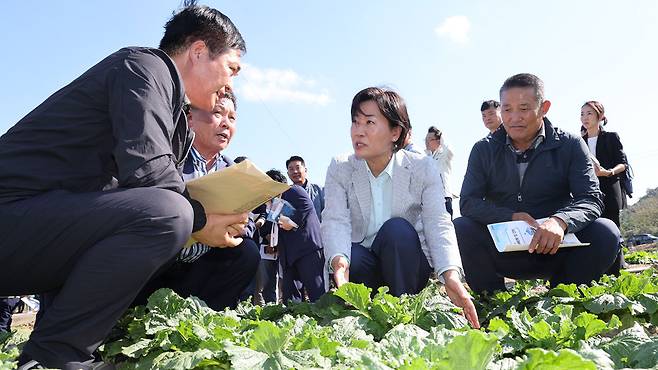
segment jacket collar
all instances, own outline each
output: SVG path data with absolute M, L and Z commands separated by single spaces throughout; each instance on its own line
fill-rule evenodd
M 538 146 L 538 151 L 541 151 L 553 148 L 561 145 L 560 130 L 554 127 L 548 118 L 544 117 L 543 119 L 544 123 L 543 126 L 545 138 L 542 144 Z M 490 140 L 498 145 L 505 146 L 507 141 L 507 132 L 502 124 L 499 129 L 490 135 Z
M 409 154 L 403 150 L 399 150 L 392 156 L 392 202 L 391 209 L 392 215 L 401 215 L 406 206 L 403 197 L 396 196 L 396 194 L 401 194 L 408 191 L 411 180 L 411 162 L 409 158 Z M 372 204 L 372 198 L 369 180 L 369 171 L 367 164 L 364 160 L 354 157 L 353 165 L 354 169 L 352 180 L 356 195 L 364 220 L 364 225 L 368 225 L 369 221 Z
M 406 197 L 396 196 L 398 194 L 408 193 L 411 180 L 411 162 L 407 153 L 403 150 L 400 150 L 395 153 L 394 159 L 395 157 L 392 184 L 392 200 L 391 213 L 393 217 L 404 214 L 404 209 L 409 205 L 405 204 L 404 205 Z

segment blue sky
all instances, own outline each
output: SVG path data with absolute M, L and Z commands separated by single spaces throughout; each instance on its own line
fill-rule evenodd
M 416 142 L 422 146 L 427 127 L 434 125 L 443 130 L 454 152 L 452 188 L 459 190 L 472 144 L 487 134 L 480 118 L 479 106 L 483 100 L 495 98 L 504 79 L 518 72 L 531 72 L 545 80 L 547 98 L 553 103 L 548 115 L 555 125 L 575 133 L 580 128 L 580 107 L 585 100 L 599 100 L 605 105 L 609 122 L 607 130 L 618 131 L 636 173 L 636 200 L 648 188 L 657 187 L 658 131 L 655 108 L 658 98 L 658 2 L 652 1 L 498 1 L 449 2 L 349 1 L 320 2 L 283 0 L 274 2 L 218 1 L 206 2 L 231 17 L 247 42 L 244 71 L 235 81 L 238 99 L 238 132 L 225 153 L 231 156 L 246 155 L 264 170 L 274 167 L 283 170 L 285 160 L 294 153 L 306 158 L 311 180 L 322 185 L 331 156 L 351 152 L 349 136 L 351 98 L 364 87 L 385 85 L 396 89 L 407 100 Z M 112 52 L 126 45 L 158 46 L 165 22 L 181 2 L 177 1 L 25 1 L 5 3 L 0 18 L 0 41 L 3 46 L 0 133 L 4 132 L 48 96 Z

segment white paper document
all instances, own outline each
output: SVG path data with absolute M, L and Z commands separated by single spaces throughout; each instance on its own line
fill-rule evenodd
M 500 252 L 527 251 L 536 229 L 524 221 L 509 221 L 486 225 L 489 231 L 497 249 Z M 590 243 L 582 243 L 574 234 L 570 233 L 565 235 L 562 243 L 559 247 L 565 247 L 588 246 Z M 541 224 L 547 220 L 547 217 L 536 221 Z

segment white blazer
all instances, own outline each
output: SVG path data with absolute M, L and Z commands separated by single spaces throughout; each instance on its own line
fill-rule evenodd
M 462 265 L 454 229 L 449 213 L 445 209 L 445 196 L 438 168 L 433 158 L 399 149 L 394 155 L 394 164 L 392 184 L 392 198 L 391 216 L 404 218 L 413 225 L 419 236 L 422 249 L 430 265 L 438 275 L 449 269 L 456 269 L 463 275 Z M 333 159 L 327 171 L 325 183 L 325 206 L 322 216 L 321 230 L 325 255 L 328 260 L 340 252 L 351 258 L 351 243 L 360 243 L 365 239 L 370 217 L 372 201 L 366 161 L 350 155 Z M 326 267 L 328 273 L 329 262 Z

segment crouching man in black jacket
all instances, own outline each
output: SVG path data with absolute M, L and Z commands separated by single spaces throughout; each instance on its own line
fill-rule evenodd
M 209 111 L 231 86 L 233 77 L 239 72 L 241 55 L 246 51 L 244 40 L 231 20 L 219 11 L 190 3 L 167 22 L 159 49 L 140 47 L 124 48 L 112 54 L 51 96 L 0 137 L 0 292 L 0 296 L 43 293 L 45 309 L 19 359 L 20 368 L 42 365 L 49 368 L 82 369 L 92 367 L 93 353 L 145 284 L 161 266 L 178 254 L 192 232 L 196 240 L 212 246 L 233 246 L 242 242 L 238 237 L 246 222 L 247 214 L 221 215 L 206 214 L 200 203 L 189 198 L 179 170 L 192 141 L 186 119 L 186 97 L 194 107 Z
M 467 281 L 472 290 L 479 293 L 505 289 L 503 277 L 518 279 L 548 278 L 553 286 L 560 283 L 588 283 L 599 278 L 612 264 L 620 248 L 619 230 L 613 222 L 599 217 L 602 211 L 602 194 L 585 144 L 578 136 L 567 133 L 553 126 L 545 116 L 551 103 L 544 99 L 543 81 L 531 74 L 518 74 L 507 79 L 500 90 L 503 127 L 473 146 L 461 192 L 460 206 L 462 217 L 454 221 L 459 246 Z M 537 228 L 528 252 L 498 252 L 487 230 L 486 224 L 522 219 Z M 557 249 L 566 233 L 575 233 L 579 240 L 590 246 Z M 536 219 L 549 218 L 540 225 Z

